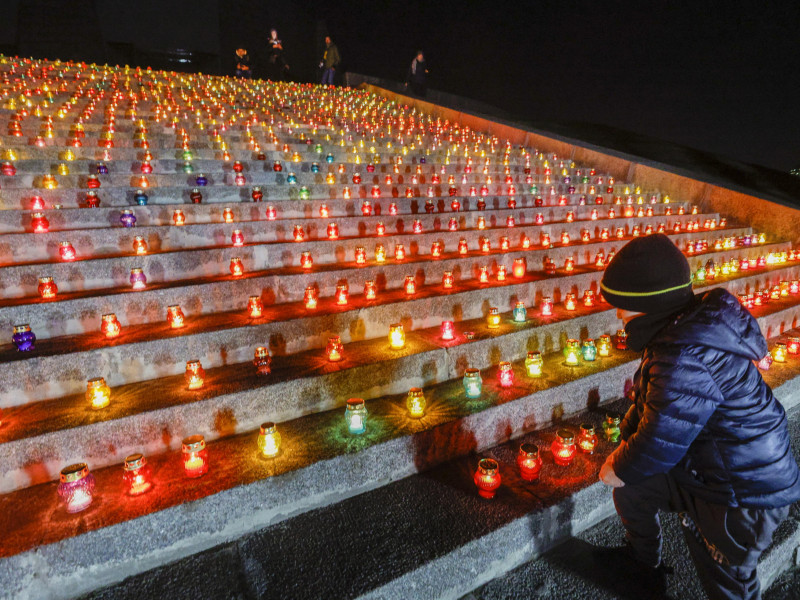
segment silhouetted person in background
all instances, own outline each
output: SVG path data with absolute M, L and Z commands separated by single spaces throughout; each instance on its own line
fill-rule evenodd
M 250 63 L 250 57 L 248 54 L 246 49 L 242 48 L 238 48 L 235 52 L 236 67 L 235 70 L 236 77 L 251 79 L 252 77 L 252 71 Z
M 320 67 L 323 71 L 321 81 L 322 85 L 334 85 L 335 72 L 340 62 L 340 55 L 337 47 L 332 41 L 330 36 L 326 36 L 325 41 L 326 47 L 320 63 Z
M 282 41 L 278 38 L 277 30 L 271 28 L 270 37 L 268 41 L 269 47 L 269 55 L 268 59 L 269 65 L 269 77 L 276 81 L 284 81 L 289 79 L 289 66 L 285 61 L 283 54 L 284 50 L 282 45 Z
M 424 56 L 423 51 L 419 50 L 416 56 L 413 60 L 409 68 L 406 78 L 406 86 L 410 85 L 413 92 L 416 96 L 424 97 L 426 93 L 427 76 L 428 72 Z

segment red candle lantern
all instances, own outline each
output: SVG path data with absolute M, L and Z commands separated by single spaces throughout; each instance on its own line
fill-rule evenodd
M 249 316 L 252 318 L 260 318 L 263 313 L 263 304 L 259 296 L 250 296 L 248 300 L 247 308 Z
M 202 194 L 198 188 L 193 188 L 189 195 L 190 200 L 194 204 L 202 204 Z
M 39 196 L 33 196 L 31 199 L 31 208 L 34 210 L 41 210 L 45 209 L 45 203 L 43 198 Z
M 541 303 L 541 316 L 552 316 L 553 312 L 553 303 L 551 298 L 547 297 L 543 297 Z
M 200 361 L 195 359 L 187 361 L 184 376 L 187 386 L 189 390 L 196 390 L 202 388 L 204 384 L 205 372 Z
M 46 299 L 50 299 L 56 297 L 57 293 L 57 287 L 52 277 L 42 277 L 38 279 L 38 286 L 37 290 L 41 298 Z
M 257 373 L 260 375 L 269 375 L 271 372 L 271 357 L 267 348 L 262 346 L 255 349 L 253 363 L 256 368 Z
M 431 249 L 431 255 L 433 258 L 437 258 L 441 257 L 443 248 L 443 244 L 440 242 L 433 242 Z
M 531 244 L 530 240 L 528 236 L 523 235 L 521 245 L 523 249 L 529 249 Z
M 98 189 L 100 186 L 100 182 L 96 175 L 89 175 L 88 179 L 87 180 L 87 187 L 90 189 Z
M 598 438 L 595 432 L 594 426 L 590 424 L 584 423 L 580 425 L 580 431 L 577 438 L 577 446 L 580 450 L 582 452 L 586 454 L 593 454 L 598 444 Z
M 330 362 L 337 362 L 342 360 L 343 354 L 343 345 L 339 335 L 330 336 L 326 349 L 326 353 L 327 357 Z
M 125 458 L 123 469 L 123 480 L 129 496 L 137 496 L 145 493 L 151 489 L 152 485 L 152 476 L 151 469 L 142 453 L 136 453 Z
M 423 231 L 423 226 L 421 221 L 419 220 L 414 220 L 412 227 L 412 229 L 413 233 L 417 234 L 421 234 Z
M 416 283 L 415 279 L 413 275 L 406 275 L 404 282 L 404 288 L 407 295 L 412 295 L 416 293 Z
M 386 228 L 383 222 L 378 222 L 376 225 L 376 235 L 381 236 L 385 235 Z
M 544 223 L 544 215 L 541 213 L 536 213 L 534 220 L 535 225 L 543 225 Z
M 304 296 L 304 302 L 306 309 L 313 310 L 311 309 L 316 309 L 318 302 L 318 294 L 317 289 L 311 286 L 305 287 Z
M 549 247 L 551 244 L 551 239 L 549 233 L 543 232 L 540 235 L 540 242 L 543 247 Z
M 501 387 L 507 388 L 512 386 L 514 382 L 514 373 L 510 362 L 502 361 L 499 365 L 498 376 L 498 380 Z
M 395 247 L 395 260 L 400 261 L 404 260 L 405 258 L 405 254 L 404 245 L 402 244 L 397 244 Z
M 460 255 L 464 255 L 468 253 L 468 248 L 467 241 L 464 239 L 460 239 L 458 245 L 458 252 Z
M 186 219 L 185 215 L 181 209 L 175 209 L 173 212 L 173 221 L 174 225 L 179 226 L 184 226 Z
M 461 204 L 459 200 L 456 199 L 451 202 L 451 210 L 454 212 L 459 212 L 461 208 Z
M 514 278 L 524 278 L 526 271 L 526 263 L 524 258 L 516 258 L 513 262 L 512 271 Z
M 310 251 L 305 251 L 301 253 L 300 262 L 301 268 L 306 269 L 311 269 L 313 265 L 313 259 Z
M 572 257 L 567 257 L 565 260 L 565 272 L 570 273 L 574 271 L 574 258 Z
M 480 238 L 480 245 L 481 251 L 486 253 L 490 252 L 491 248 L 491 244 L 489 239 L 484 237 Z
M 142 236 L 135 236 L 133 242 L 133 249 L 136 254 L 142 255 L 147 253 L 147 244 Z
M 121 331 L 121 325 L 114 312 L 102 315 L 101 320 L 101 331 L 106 339 L 112 339 L 118 337 Z
M 49 222 L 43 213 L 37 213 L 39 212 L 33 214 L 32 219 L 32 227 L 34 233 L 47 233 L 49 229 Z
M 266 216 L 267 220 L 272 221 L 276 220 L 277 213 L 275 207 L 271 205 L 269 205 L 266 210 Z
M 355 254 L 356 264 L 362 266 L 366 264 L 366 252 L 364 247 L 358 246 L 355 250 Z
M 452 341 L 455 336 L 454 327 L 454 323 L 451 321 L 442 321 L 441 328 L 441 336 L 442 340 L 448 341 Z
M 572 461 L 576 453 L 575 439 L 573 431 L 565 429 L 560 429 L 556 432 L 556 436 L 551 446 L 554 462 L 560 466 L 568 466 Z
M 367 200 L 362 203 L 361 211 L 363 216 L 371 216 L 372 212 L 372 206 L 371 201 Z
M 627 332 L 623 329 L 619 329 L 616 334 L 616 343 L 615 345 L 618 350 L 627 350 Z
M 448 230 L 451 231 L 457 231 L 458 229 L 458 222 L 456 218 L 452 217 L 448 220 Z
M 244 244 L 244 238 L 243 234 L 240 229 L 235 229 L 232 233 L 231 237 L 232 245 L 235 247 L 242 247 Z
M 452 289 L 454 282 L 454 277 L 452 271 L 444 271 L 443 276 L 442 284 L 444 289 Z
M 203 435 L 193 435 L 182 440 L 182 452 L 184 471 L 187 477 L 192 478 L 199 478 L 208 472 L 208 453 Z
M 181 328 L 184 326 L 185 316 L 181 309 L 179 305 L 172 305 L 168 307 L 167 314 L 167 318 L 170 325 L 172 329 Z
M 234 277 L 238 277 L 243 275 L 244 269 L 243 264 L 241 258 L 237 257 L 232 257 L 230 263 L 230 272 Z
M 592 290 L 585 290 L 583 297 L 583 302 L 584 306 L 590 308 L 595 306 L 595 292 Z
M 478 492 L 481 497 L 488 499 L 493 498 L 501 483 L 501 477 L 499 473 L 499 464 L 493 459 L 484 458 L 479 461 L 477 470 L 474 476 L 474 482 L 478 488 Z
M 543 463 L 540 455 L 538 446 L 531 443 L 522 443 L 517 458 L 517 465 L 519 466 L 521 478 L 526 481 L 534 481 L 538 479 Z

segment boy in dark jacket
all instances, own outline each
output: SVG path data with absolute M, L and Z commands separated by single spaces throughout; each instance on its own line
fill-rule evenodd
M 755 366 L 767 353 L 767 345 L 753 316 L 726 290 L 716 289 L 694 297 L 689 267 L 685 257 L 666 236 L 658 234 L 636 239 L 622 248 L 606 269 L 601 284 L 602 293 L 624 322 L 630 349 L 644 352 L 630 392 L 634 403 L 622 422 L 623 441 L 601 468 L 600 479 L 613 488 L 615 506 L 625 528 L 628 546 L 618 553 L 647 574 L 662 575 L 659 510 L 679 513 L 687 544 L 706 592 L 713 599 L 759 599 L 761 590 L 756 571 L 759 556 L 770 544 L 774 530 L 788 514 L 789 505 L 800 500 L 800 472 L 792 453 L 785 412 Z

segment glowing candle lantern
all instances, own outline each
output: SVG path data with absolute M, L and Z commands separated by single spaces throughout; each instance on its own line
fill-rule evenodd
M 107 407 L 110 402 L 111 391 L 109 387 L 102 376 L 87 380 L 87 388 L 85 394 L 86 399 L 92 409 L 97 410 Z
M 295 242 L 301 242 L 304 240 L 305 236 L 303 228 L 299 225 L 295 225 L 293 231 L 293 237 Z
M 544 361 L 542 358 L 542 353 L 537 350 L 531 350 L 525 358 L 525 371 L 528 375 L 528 377 L 541 377 L 544 367 Z
M 126 457 L 123 466 L 123 481 L 128 495 L 133 496 L 137 496 L 145 493 L 152 488 L 152 474 L 151 469 L 142 453 L 136 453 Z
M 236 228 L 232 233 L 231 238 L 232 245 L 235 247 L 242 247 L 244 244 L 244 237 L 242 231 Z
M 582 357 L 584 361 L 591 362 L 595 361 L 597 356 L 597 348 L 593 339 L 588 339 L 583 341 L 582 345 L 581 350 Z
M 492 499 L 495 495 L 497 490 L 501 484 L 501 477 L 499 473 L 499 464 L 493 459 L 484 458 L 479 461 L 477 470 L 474 475 L 474 480 L 475 484 L 478 488 L 478 492 L 480 496 L 486 499 Z
M 565 295 L 564 306 L 566 310 L 571 311 L 576 310 L 576 304 L 577 306 L 576 298 L 575 294 L 570 292 Z
M 278 455 L 280 451 L 281 441 L 281 436 L 274 422 L 266 422 L 261 424 L 257 442 L 257 446 L 262 456 L 268 458 L 272 458 Z
M 482 237 L 480 240 L 480 245 L 481 251 L 486 253 L 490 252 L 491 248 L 490 240 L 488 238 Z
M 12 342 L 16 347 L 17 351 L 24 352 L 34 350 L 34 345 L 36 340 L 36 336 L 32 331 L 30 325 L 26 324 L 18 325 L 13 327 Z
M 58 289 L 52 277 L 42 277 L 38 279 L 38 286 L 37 290 L 41 298 L 46 299 L 51 299 L 56 297 Z
M 283 168 L 281 162 L 276 160 L 277 161 L 273 161 L 273 167 L 272 167 L 274 172 L 278 172 L 282 171 Z
M 593 454 L 596 448 L 598 442 L 598 438 L 595 432 L 594 426 L 590 424 L 584 423 L 580 425 L 580 431 L 577 437 L 577 446 L 580 450 L 582 452 L 586 454 Z
M 525 322 L 527 319 L 527 311 L 524 302 L 520 301 L 517 301 L 515 307 L 512 312 L 513 316 L 513 320 L 516 322 Z
M 611 339 L 609 335 L 603 333 L 600 337 L 597 343 L 597 352 L 600 357 L 606 357 L 610 356 L 611 350 Z
M 443 250 L 443 244 L 440 242 L 433 242 L 431 248 L 431 255 L 433 258 L 437 258 L 441 257 Z
M 143 290 L 147 284 L 147 277 L 144 273 L 140 267 L 135 267 L 131 269 L 130 283 L 131 281 L 131 287 L 136 290 Z
M 796 355 L 800 354 L 800 337 L 790 337 L 787 342 L 787 349 L 788 353 L 792 355 Z
M 229 207 L 225 207 L 223 210 L 222 217 L 223 215 L 223 221 L 226 223 L 230 223 L 234 222 L 234 215 L 233 210 Z
M 612 412 L 607 412 L 603 424 L 603 432 L 605 440 L 612 443 L 617 443 L 620 439 L 621 435 L 620 424 L 621 420 L 619 414 Z
M 184 376 L 188 389 L 195 390 L 202 388 L 204 384 L 205 372 L 200 361 L 195 359 L 187 361 Z
M 190 478 L 198 478 L 207 473 L 209 466 L 208 453 L 203 435 L 193 435 L 182 440 L 182 455 L 184 471 L 185 475 Z
M 488 283 L 489 279 L 488 268 L 487 266 L 481 266 L 479 270 L 479 282 L 482 283 Z
M 203 198 L 202 194 L 198 188 L 193 188 L 189 195 L 190 200 L 194 204 L 201 204 Z
M 260 318 L 263 313 L 263 304 L 259 296 L 250 296 L 248 300 L 247 308 L 249 316 L 252 318 Z
M 232 257 L 230 262 L 230 266 L 229 268 L 230 272 L 234 277 L 238 277 L 243 275 L 244 271 L 243 263 L 240 257 Z
M 465 372 L 462 382 L 465 392 L 466 397 L 470 399 L 476 399 L 480 397 L 482 392 L 482 381 L 479 370 L 475 368 L 468 368 Z
M 391 324 L 389 331 L 389 340 L 390 348 L 395 349 L 402 349 L 405 345 L 406 338 L 403 326 L 402 324 Z
M 185 215 L 181 209 L 174 209 L 173 214 L 173 224 L 176 226 L 181 226 L 185 225 L 186 219 Z
M 616 348 L 619 350 L 627 350 L 627 332 L 623 329 L 619 329 L 616 334 Z
M 503 361 L 499 363 L 498 378 L 499 383 L 501 387 L 507 388 L 512 386 L 514 382 L 514 374 L 512 366 L 510 362 Z
M 327 357 L 330 362 L 338 362 L 342 360 L 343 354 L 343 345 L 339 335 L 330 336 L 326 349 L 326 353 Z
M 135 236 L 133 242 L 133 248 L 134 252 L 138 255 L 143 255 L 147 253 L 147 244 L 142 236 Z
M 179 305 L 172 305 L 168 306 L 167 313 L 167 319 L 172 329 L 183 328 L 185 321 L 185 316 L 182 310 Z
M 409 390 L 406 400 L 406 405 L 410 418 L 420 418 L 424 415 L 424 411 L 427 403 L 422 388 L 414 387 Z
M 528 236 L 523 236 L 521 245 L 523 249 L 529 249 L 531 244 L 530 240 Z
M 345 414 L 345 421 L 349 432 L 354 435 L 362 435 L 366 430 L 366 426 L 368 415 L 364 400 L 359 398 L 351 398 L 347 400 Z
M 575 438 L 574 433 L 567 429 L 559 429 L 551 446 L 554 462 L 560 466 L 568 466 L 573 460 L 576 453 Z
M 101 320 L 101 333 L 108 339 L 112 339 L 118 337 L 121 331 L 121 325 L 114 312 L 102 315 Z
M 34 233 L 47 233 L 49 229 L 49 222 L 47 218 L 41 213 L 38 212 L 33 214 L 31 222 Z
M 494 307 L 491 307 L 487 316 L 487 327 L 490 329 L 496 329 L 500 327 L 500 316 L 498 308 Z
M 310 251 L 305 251 L 301 253 L 300 260 L 301 268 L 306 269 L 311 269 L 313 266 L 313 259 Z
M 787 349 L 787 344 L 783 342 L 777 342 L 773 348 L 771 353 L 773 358 L 774 362 L 780 363 L 784 363 L 786 362 L 788 350 Z
M 405 254 L 404 245 L 402 244 L 396 244 L 395 249 L 395 260 L 400 261 L 404 260 L 405 258 Z
M 328 239 L 333 240 L 338 239 L 339 235 L 339 229 L 337 223 L 332 222 L 327 225 L 327 233 Z
M 312 310 L 317 308 L 318 300 L 318 294 L 317 289 L 311 286 L 307 286 L 304 291 L 304 299 L 303 301 L 306 309 Z
M 543 247 L 549 247 L 551 244 L 551 239 L 549 233 L 543 232 L 540 235 L 540 242 Z
M 479 216 L 477 220 L 477 229 L 480 230 L 484 230 L 486 227 L 485 219 L 483 216 Z
M 142 189 L 140 189 L 135 192 L 134 196 L 134 200 L 138 205 L 143 206 L 147 205 L 149 199 L 147 193 Z
M 377 263 L 381 264 L 385 262 L 386 258 L 386 252 L 385 247 L 381 244 L 377 244 L 375 250 L 375 259 Z
M 84 510 L 90 506 L 92 502 L 95 483 L 94 475 L 90 474 L 89 469 L 86 463 L 78 463 L 66 467 L 60 471 L 60 481 L 57 488 L 57 492 L 68 513 L 76 513 Z
M 349 291 L 347 284 L 338 284 L 336 287 L 335 294 L 336 304 L 341 306 L 348 305 Z
M 520 475 L 523 480 L 528 481 L 534 481 L 538 479 L 543 463 L 540 455 L 538 446 L 531 443 L 522 443 L 517 456 L 517 464 L 520 470 Z
M 553 303 L 551 298 L 547 297 L 543 297 L 541 303 L 540 307 L 541 311 L 541 316 L 552 316 L 553 312 Z
M 579 363 L 580 344 L 578 340 L 572 339 L 567 339 L 563 350 L 563 354 L 565 358 L 565 365 L 570 366 L 577 366 Z
M 541 213 L 536 213 L 534 220 L 535 225 L 543 225 L 544 223 L 544 215 Z
M 42 182 L 42 186 L 46 189 L 55 189 L 58 187 L 58 183 L 54 175 L 43 175 Z
M 255 349 L 253 363 L 259 375 L 269 375 L 271 372 L 271 357 L 267 348 L 262 346 Z
M 502 282 L 506 280 L 506 267 L 503 265 L 499 265 L 497 268 L 497 281 Z

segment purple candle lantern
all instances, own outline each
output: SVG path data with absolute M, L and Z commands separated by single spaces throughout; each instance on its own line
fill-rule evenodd
M 124 209 L 121 214 L 120 218 L 120 222 L 124 227 L 129 228 L 135 226 L 136 222 L 136 217 L 130 209 Z
M 16 346 L 18 351 L 23 352 L 34 350 L 34 344 L 36 340 L 36 336 L 31 330 L 30 325 L 26 324 L 14 326 L 13 330 L 12 343 Z

